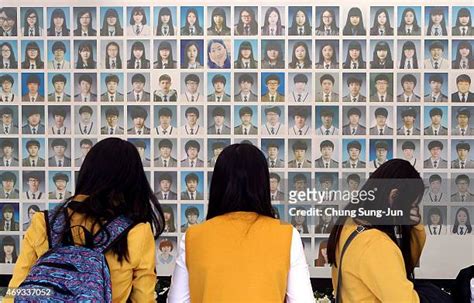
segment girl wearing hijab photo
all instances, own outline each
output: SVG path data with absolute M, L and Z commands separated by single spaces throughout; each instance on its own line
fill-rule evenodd
M 270 40 L 262 41 L 262 43 L 265 43 L 264 53 L 262 55 L 263 58 L 260 66 L 264 69 L 270 69 L 285 68 L 284 53 L 281 46 L 282 41 L 284 46 L 284 41 Z
M 392 36 L 393 34 L 393 28 L 391 25 L 390 20 L 390 16 L 386 8 L 379 8 L 376 12 L 374 18 L 373 26 L 370 30 L 370 35 L 375 36 Z
M 426 35 L 431 36 L 446 36 L 447 34 L 446 21 L 446 17 L 445 15 L 442 7 L 431 7 L 431 9 L 429 15 L 429 21 L 428 23 Z
M 417 53 L 415 44 L 411 41 L 407 41 L 402 45 L 402 50 L 399 68 L 402 69 L 419 69 Z
M 252 45 L 249 41 L 244 41 L 240 43 L 237 60 L 234 61 L 234 68 L 241 69 L 254 69 L 258 68 L 258 62 L 255 60 Z
M 288 31 L 288 35 L 294 36 L 311 35 L 312 31 L 311 22 L 311 18 L 309 17 L 307 13 L 307 9 L 310 13 L 311 9 L 310 7 L 296 7 L 293 14 L 291 26 Z
M 455 25 L 452 29 L 452 35 L 455 36 L 470 36 L 474 35 L 474 29 L 472 26 L 472 20 L 471 11 L 467 8 L 463 7 L 458 11 L 455 23 Z
M 70 31 L 67 26 L 67 21 L 66 14 L 63 9 L 59 8 L 55 8 L 51 14 L 50 25 L 47 31 L 47 35 L 50 36 L 68 36 L 70 35 Z
M 472 44 L 468 41 L 464 40 L 462 41 L 458 41 L 457 49 L 455 53 L 455 59 L 452 63 L 452 68 L 455 69 L 474 69 L 474 57 L 473 53 Z
M 185 24 L 181 29 L 181 35 L 190 36 L 199 36 L 203 35 L 203 30 L 201 26 L 200 27 L 199 17 L 197 9 L 193 8 L 189 8 L 186 12 L 185 16 L 186 16 Z
M 114 41 L 107 43 L 106 48 L 105 65 L 106 69 L 122 69 L 122 60 L 120 54 L 120 48 L 117 42 Z
M 258 24 L 256 18 L 256 14 L 253 8 L 251 7 L 245 7 L 240 10 L 238 21 L 234 28 L 234 34 L 237 36 L 242 36 L 257 35 L 258 33 Z
M 28 8 L 25 13 L 23 23 L 22 30 L 21 30 L 24 36 L 42 36 L 42 30 L 41 24 L 42 22 L 41 17 L 36 10 L 37 9 L 32 8 Z
M 154 66 L 152 66 L 156 69 L 172 69 L 176 68 L 177 64 L 177 63 L 173 58 L 173 51 L 170 42 L 166 41 L 161 41 L 158 48 L 157 55 L 157 61 L 154 62 Z
M 337 60 L 338 49 L 336 45 L 337 41 L 333 42 L 334 41 L 320 41 L 322 42 L 321 47 L 319 53 L 319 59 L 315 66 L 315 68 L 320 69 L 334 69 L 339 68 L 339 63 Z
M 270 36 L 280 36 L 285 34 L 285 27 L 282 23 L 280 12 L 277 7 L 269 7 L 266 12 L 264 18 L 263 23 L 264 23 L 261 30 L 262 30 L 261 34 L 263 35 Z
M 361 45 L 359 41 L 351 41 L 348 46 L 347 52 L 346 54 L 346 58 L 343 64 L 343 68 L 346 69 L 365 69 L 366 67 L 366 63 L 363 58 L 363 51 Z
M 343 29 L 343 35 L 347 35 L 351 36 L 358 35 L 366 35 L 366 32 L 363 21 L 363 16 L 361 10 L 357 7 L 352 7 L 349 11 L 347 17 L 345 25 Z
M 159 10 L 158 17 L 158 22 L 156 30 L 156 35 L 159 36 L 174 36 L 177 34 L 177 30 L 175 28 L 173 20 L 173 15 L 169 7 L 163 7 Z
M 201 55 L 202 49 L 202 43 L 200 46 L 198 42 L 203 42 L 201 41 L 183 41 L 182 39 L 182 48 L 184 43 L 185 43 L 184 50 L 181 61 L 182 63 L 181 68 L 195 69 L 202 68 L 203 68 L 201 61 L 202 53 Z
M 373 69 L 392 69 L 394 65 L 393 62 L 390 48 L 389 44 L 385 41 L 380 41 L 375 45 L 372 58 L 374 59 L 370 62 L 370 67 Z
M 25 46 L 24 60 L 21 65 L 22 70 L 23 69 L 43 69 L 44 67 L 44 63 L 41 58 L 41 52 L 40 48 L 36 42 L 32 41 Z
M 3 42 L 0 46 L 0 69 L 14 69 L 18 68 L 18 63 L 15 56 L 12 45 L 8 42 Z
M 225 10 L 221 7 L 217 7 L 212 10 L 211 19 L 211 25 L 207 30 L 207 34 L 210 35 L 220 36 L 225 35 L 230 35 L 231 33 L 230 29 L 227 25 L 227 22 Z
M 471 234 L 472 230 L 472 226 L 470 222 L 470 217 L 468 209 L 464 207 L 460 207 L 456 212 L 454 219 L 454 223 L 452 231 L 453 234 L 460 235 L 464 235 Z
M 96 62 L 94 59 L 94 50 L 92 44 L 88 41 L 83 41 L 79 43 L 78 51 L 78 55 L 76 63 L 76 68 L 79 69 L 94 69 L 98 66 L 96 66 Z
M 140 41 L 135 41 L 132 46 L 131 49 L 130 54 L 130 58 L 127 62 L 127 68 L 130 69 L 149 69 L 150 67 L 150 62 L 151 61 L 146 58 L 146 54 L 145 45 Z
M 123 29 L 120 22 L 120 18 L 117 11 L 113 8 L 109 8 L 105 13 L 103 20 L 102 29 L 101 27 L 100 34 L 102 36 L 123 36 Z
M 315 34 L 318 36 L 330 36 L 339 35 L 339 29 L 336 23 L 336 15 L 335 11 L 331 8 L 324 8 L 320 16 L 320 23 L 319 27 L 316 28 Z
M 400 20 L 400 24 L 398 28 L 398 35 L 405 36 L 421 35 L 421 28 L 418 23 L 417 16 L 415 10 L 412 8 L 408 7 L 403 10 L 402 15 Z
M 218 39 L 214 39 L 209 41 L 207 50 L 208 54 L 208 68 L 215 69 L 225 69 L 231 67 L 230 52 L 227 48 L 226 43 L 222 40 Z
M 130 13 L 129 25 L 127 28 L 127 35 L 130 36 L 146 36 L 150 35 L 150 27 L 148 24 L 147 19 L 147 15 L 144 8 L 142 7 L 133 7 L 133 8 Z
M 94 21 L 93 19 L 92 8 L 81 8 L 77 14 L 76 21 L 76 30 L 74 30 L 74 36 L 95 36 L 97 35 L 97 31 L 93 28 Z
M 442 235 L 446 234 L 446 227 L 445 223 L 443 219 L 443 215 L 439 207 L 431 207 L 428 212 L 427 220 L 427 224 L 425 226 L 426 233 L 429 235 Z
M 292 59 L 290 63 L 289 64 L 289 68 L 296 69 L 311 68 L 312 66 L 312 62 L 310 56 L 311 52 L 309 51 L 307 43 L 303 41 L 298 41 L 294 44 L 292 52 Z

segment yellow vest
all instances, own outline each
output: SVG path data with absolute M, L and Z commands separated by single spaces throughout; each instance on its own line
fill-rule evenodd
M 287 286 L 287 279 L 290 266 L 290 254 L 292 235 L 292 226 L 277 220 L 251 212 L 234 212 L 210 219 L 202 224 L 193 226 L 188 229 L 186 235 L 186 263 L 189 274 L 189 283 L 191 302 L 217 302 L 221 303 L 232 302 L 284 302 Z

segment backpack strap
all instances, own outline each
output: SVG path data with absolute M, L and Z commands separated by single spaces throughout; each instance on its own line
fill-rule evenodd
M 342 262 L 344 254 L 350 244 L 356 236 L 367 229 L 367 227 L 360 225 L 358 225 L 356 229 L 357 230 L 354 230 L 346 241 L 342 249 L 339 264 L 338 276 L 338 280 L 336 288 L 336 295 L 335 302 L 337 303 L 341 303 L 342 301 L 341 297 L 342 281 Z
M 68 229 L 70 230 L 70 226 L 69 222 L 65 222 L 67 217 L 65 213 L 58 213 L 58 207 L 57 207 L 49 213 L 48 210 L 44 211 L 45 222 L 46 228 L 49 247 L 50 249 L 62 246 L 62 241 L 60 238 L 60 234 L 64 226 L 67 224 Z M 53 223 L 52 220 L 55 214 L 57 215 L 55 219 Z
M 98 232 L 94 236 L 93 243 L 95 243 L 94 250 L 98 252 L 105 253 L 114 243 L 120 239 L 120 237 L 134 226 L 133 222 L 131 219 L 122 215 L 115 218 L 114 220 L 107 222 L 105 226 Z M 106 231 L 106 229 L 109 235 L 108 240 Z

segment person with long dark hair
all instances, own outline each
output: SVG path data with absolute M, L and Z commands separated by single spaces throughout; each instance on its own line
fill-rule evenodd
M 15 56 L 12 45 L 8 42 L 3 42 L 0 46 L 0 69 L 14 69 L 18 68 L 18 63 Z
M 111 41 L 106 45 L 105 52 L 105 68 L 108 69 L 122 69 L 122 60 L 120 54 L 120 47 L 117 42 L 113 41 Z
M 154 68 L 157 69 L 172 69 L 176 68 L 177 64 L 177 63 L 173 58 L 173 51 L 170 42 L 166 41 L 161 41 L 158 47 L 157 55 L 157 59 L 154 63 Z
M 18 258 L 17 253 L 16 244 L 14 238 L 11 236 L 5 236 L 2 241 L 2 249 L 0 252 L 0 263 L 4 263 L 11 264 L 16 263 Z
M 455 59 L 452 63 L 452 68 L 455 69 L 474 69 L 474 56 L 472 51 L 473 51 L 471 43 L 469 43 L 469 41 L 462 40 L 464 41 L 459 41 L 456 51 Z
M 446 234 L 446 227 L 445 223 L 443 219 L 443 215 L 439 207 L 433 207 L 429 209 L 427 218 L 429 222 L 425 225 L 425 229 L 428 235 L 437 235 Z
M 264 51 L 262 54 L 261 67 L 267 69 L 285 68 L 284 53 L 279 42 L 274 40 L 267 40 L 265 46 Z
M 186 44 L 185 49 L 183 54 L 184 58 L 183 57 L 181 61 L 182 63 L 181 68 L 186 68 L 193 69 L 202 68 L 203 66 L 201 62 L 200 63 L 201 57 L 200 52 L 202 51 L 199 46 L 199 44 L 195 41 L 190 41 Z
M 315 34 L 318 36 L 330 36 L 339 35 L 339 29 L 336 23 L 336 15 L 333 9 L 329 8 L 327 8 L 322 10 L 320 18 L 320 25 L 315 30 Z
M 434 7 L 430 9 L 429 18 L 429 23 L 427 27 L 427 30 L 426 35 L 431 36 L 446 36 L 447 34 L 446 21 L 446 16 L 445 16 L 442 8 L 440 7 Z
M 213 10 L 211 16 L 211 25 L 207 30 L 207 34 L 210 35 L 219 35 L 217 36 L 226 35 L 230 35 L 231 33 L 230 29 L 227 25 L 225 9 L 218 7 L 214 9 Z
M 421 28 L 418 23 L 416 13 L 414 9 L 410 7 L 406 8 L 405 8 L 403 12 L 400 20 L 400 24 L 398 28 L 398 35 L 405 36 L 421 35 Z
M 42 61 L 41 54 L 41 50 L 39 46 L 36 41 L 31 41 L 26 45 L 25 50 L 24 60 L 21 65 L 21 68 L 26 69 L 43 69 L 44 67 L 44 62 Z
M 93 16 L 91 11 L 90 8 L 83 8 L 77 13 L 76 24 L 76 30 L 74 30 L 74 36 L 95 36 L 97 35 L 97 31 L 93 28 Z
M 172 13 L 169 7 L 162 7 L 159 12 L 158 15 L 158 22 L 156 30 L 156 35 L 159 36 L 174 36 L 176 33 L 177 35 L 176 30 L 174 26 Z
M 307 35 L 311 35 L 312 31 L 311 23 L 311 19 L 308 15 L 305 7 L 296 7 L 293 15 L 292 20 L 291 26 L 288 31 L 288 35 L 297 36 Z M 310 7 L 309 10 L 311 10 Z
M 290 63 L 289 64 L 289 68 L 298 69 L 307 68 L 311 68 L 312 66 L 312 61 L 310 56 L 311 54 L 305 41 L 299 41 L 294 44 L 292 52 L 292 59 Z
M 208 54 L 208 67 L 212 69 L 216 69 L 229 68 L 231 67 L 230 53 L 226 45 L 223 40 L 219 39 L 213 39 L 208 42 L 208 46 L 207 50 Z
M 374 59 L 370 62 L 370 67 L 374 69 L 392 69 L 394 66 L 390 48 L 389 44 L 385 41 L 380 41 L 375 45 L 372 58 Z
M 22 29 L 21 30 L 24 36 L 42 36 L 42 27 L 40 27 L 40 16 L 39 16 L 37 11 L 33 8 L 28 8 L 25 13 L 23 21 Z
M 200 25 L 198 11 L 194 8 L 189 8 L 186 12 L 186 19 L 185 24 L 181 29 L 181 35 L 192 36 L 198 36 L 203 35 L 203 30 L 201 26 Z
M 130 58 L 127 62 L 127 68 L 130 69 L 149 69 L 150 67 L 150 62 L 151 61 L 146 58 L 146 54 L 145 45 L 140 41 L 135 41 L 132 45 L 130 53 Z
M 315 68 L 320 69 L 332 69 L 339 68 L 339 63 L 337 58 L 338 56 L 338 51 L 336 47 L 335 42 L 331 41 L 322 41 L 322 44 L 319 53 L 319 58 L 317 63 L 315 64 Z
M 142 7 L 133 7 L 133 8 L 130 13 L 129 25 L 127 28 L 127 35 L 130 36 L 145 36 L 150 35 L 150 27 L 148 24 L 145 9 Z
M 117 11 L 113 8 L 109 8 L 105 13 L 103 20 L 102 26 L 100 31 L 100 35 L 103 36 L 123 36 L 123 29 L 121 25 L 119 16 Z
M 262 30 L 261 34 L 263 35 L 276 36 L 280 36 L 285 34 L 285 27 L 282 23 L 280 12 L 277 7 L 269 7 L 266 12 L 264 19 L 264 23 L 261 30 Z
M 458 12 L 456 19 L 455 25 L 452 29 L 452 35 L 455 36 L 470 36 L 474 35 L 474 27 L 472 27 L 472 18 L 471 13 L 469 9 L 465 7 L 462 7 Z
M 85 239 L 90 238 L 110 222 L 120 216 L 132 224 L 129 226 L 104 254 L 109 268 L 112 288 L 112 301 L 123 302 L 129 299 L 136 302 L 150 302 L 154 300 L 154 291 L 156 282 L 155 263 L 155 241 L 164 230 L 164 217 L 160 205 L 149 184 L 137 149 L 133 144 L 118 138 L 107 138 L 94 145 L 85 158 L 76 180 L 75 194 L 62 202 L 49 213 L 39 212 L 34 214 L 31 225 L 26 232 L 22 245 L 22 250 L 9 283 L 10 287 L 17 287 L 24 281 L 32 265 L 49 249 L 46 220 L 50 221 L 48 226 L 63 227 L 48 231 L 50 235 L 58 238 L 65 245 L 86 245 Z M 93 241 L 90 246 L 102 245 Z M 111 235 L 105 235 L 107 240 Z M 68 223 L 61 224 L 63 220 Z
M 454 220 L 455 221 L 453 226 L 452 233 L 458 235 L 466 235 L 471 233 L 472 231 L 472 226 L 470 221 L 470 217 L 468 209 L 464 207 L 460 207 L 456 212 Z
M 240 44 L 239 48 L 237 58 L 234 62 L 234 68 L 241 69 L 254 69 L 258 67 L 258 63 L 256 59 L 255 61 L 254 54 L 254 52 L 251 43 L 248 41 L 244 41 Z
M 416 169 L 407 161 L 400 159 L 392 159 L 381 165 L 369 178 L 359 192 L 357 199 L 358 203 L 348 203 L 331 232 L 328 244 L 328 259 L 332 267 L 332 276 L 333 286 L 342 302 L 350 300 L 354 302 L 383 300 L 389 302 L 419 302 L 418 295 L 414 289 L 413 280 L 414 267 L 419 260 L 426 237 L 425 231 L 420 218 L 418 206 L 422 198 L 424 190 L 424 183 Z M 356 230 L 360 232 L 351 242 L 344 254 L 341 265 L 341 252 L 350 235 Z M 378 212 L 391 210 L 403 215 L 398 216 L 372 215 Z M 339 273 L 344 282 L 340 290 L 338 285 Z
M 411 41 L 407 41 L 402 45 L 402 50 L 399 68 L 402 69 L 417 69 L 419 68 L 417 55 L 416 48 L 415 44 Z
M 76 68 L 79 69 L 94 69 L 97 67 L 97 63 L 94 59 L 94 52 L 92 44 L 88 41 L 83 41 L 79 44 L 78 51 L 78 55 L 76 63 Z
M 234 34 L 238 36 L 240 36 L 257 35 L 258 31 L 258 22 L 257 22 L 254 10 L 250 7 L 244 7 L 240 12 L 237 24 L 234 27 Z
M 256 147 L 251 144 L 234 144 L 225 148 L 217 159 L 211 180 L 208 210 L 205 222 L 188 228 L 180 243 L 177 261 L 168 298 L 170 303 L 193 301 L 234 302 L 285 302 L 285 296 L 295 302 L 314 302 L 309 276 L 308 269 L 301 239 L 297 231 L 290 225 L 274 218 L 275 213 L 271 203 L 269 170 L 265 155 Z M 246 288 L 243 293 L 234 290 Z M 262 279 L 262 277 L 271 277 L 271 279 Z M 251 288 L 244 287 L 251 284 Z
M 345 25 L 343 29 L 343 35 L 350 35 L 348 36 L 357 35 L 366 35 L 366 32 L 363 21 L 363 16 L 361 11 L 360 8 L 356 7 L 352 7 L 349 11 L 347 17 Z
M 316 267 L 322 267 L 327 266 L 329 265 L 327 255 L 327 248 L 328 242 L 327 240 L 323 240 L 320 244 L 318 250 L 318 256 L 314 263 Z
M 35 213 L 40 211 L 40 209 L 38 205 L 34 204 L 32 205 L 30 205 L 27 210 L 27 221 L 23 223 L 23 231 L 26 231 L 31 224 L 32 218 Z M 38 199 L 40 199 L 39 197 Z
M 370 30 L 370 35 L 379 36 L 389 36 L 393 35 L 393 27 L 391 26 L 389 13 L 388 13 L 387 9 L 383 8 L 379 8 L 375 13 L 373 25 Z
M 346 54 L 346 58 L 343 64 L 343 68 L 346 69 L 365 69 L 366 67 L 366 63 L 363 58 L 363 53 L 361 45 L 359 41 L 351 41 L 348 46 L 347 52 Z
M 176 230 L 175 217 L 174 212 L 171 206 L 169 205 L 164 204 L 163 206 L 162 204 L 162 209 L 164 216 L 164 224 L 165 224 L 164 228 L 164 232 L 172 233 L 177 231 Z
M 68 36 L 70 35 L 70 31 L 68 27 L 67 26 L 67 20 L 66 15 L 63 9 L 59 8 L 55 8 L 51 14 L 50 25 L 47 31 L 47 35 L 50 36 Z

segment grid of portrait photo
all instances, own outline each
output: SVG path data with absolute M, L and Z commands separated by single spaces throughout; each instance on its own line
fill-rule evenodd
M 205 221 L 210 180 L 216 160 L 223 148 L 234 143 L 253 144 L 261 148 L 268 160 L 272 201 L 278 218 L 291 223 L 301 233 L 308 263 L 314 275 L 329 275 L 326 251 L 328 237 L 337 217 L 329 209 L 343 209 L 346 205 L 329 197 L 321 204 L 309 203 L 287 204 L 288 192 L 307 189 L 357 191 L 376 168 L 389 159 L 400 158 L 410 161 L 425 179 L 426 189 L 421 208 L 427 235 L 434 240 L 452 236 L 462 241 L 472 241 L 472 224 L 469 218 L 474 215 L 474 158 L 470 151 L 474 146 L 474 29 L 473 25 L 474 7 L 469 1 L 446 5 L 399 5 L 395 3 L 355 6 L 342 2 L 331 5 L 260 5 L 240 6 L 226 1 L 219 6 L 205 5 L 111 5 L 104 1 L 98 5 L 85 6 L 12 5 L 0 7 L 0 246 L 0 270 L 9 274 L 21 250 L 20 242 L 35 212 L 52 208 L 73 194 L 78 171 L 87 153 L 96 142 L 109 137 L 120 137 L 133 143 L 140 154 L 148 179 L 162 206 L 166 220 L 165 233 L 156 241 L 158 274 L 171 274 L 177 255 L 179 240 L 188 227 Z M 323 208 L 322 216 L 290 216 L 290 210 Z

